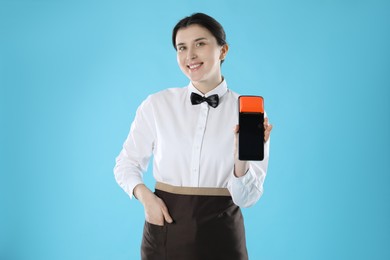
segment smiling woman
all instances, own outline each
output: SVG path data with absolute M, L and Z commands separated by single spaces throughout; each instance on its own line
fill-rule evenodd
M 191 80 L 195 87 L 203 93 L 207 93 L 215 86 L 222 81 L 220 61 L 223 61 L 228 51 L 228 47 L 227 43 L 222 46 L 219 45 L 215 37 L 205 28 L 198 25 L 191 25 L 178 31 L 176 37 L 177 60 L 180 67 L 184 74 Z
M 129 134 L 117 159 L 114 171 L 117 182 L 131 197 L 135 196 L 143 204 L 145 212 L 145 223 L 141 250 L 142 260 L 178 259 L 197 260 L 211 259 L 240 260 L 248 259 L 243 218 L 240 207 L 249 207 L 256 203 L 263 193 L 263 184 L 268 167 L 269 137 L 272 126 L 265 119 L 264 161 L 238 161 L 236 145 L 238 116 L 237 109 L 238 94 L 228 89 L 226 81 L 221 72 L 221 65 L 228 52 L 225 33 L 221 25 L 213 17 L 200 13 L 182 19 L 174 28 L 172 38 L 174 47 L 177 51 L 178 65 L 191 82 L 186 87 L 169 89 L 150 95 L 138 109 Z M 157 182 L 154 193 L 143 184 L 142 175 L 152 154 L 154 159 L 153 175 Z
M 220 64 L 222 64 L 228 51 L 228 46 L 226 40 L 226 35 L 224 29 L 216 20 L 209 16 L 200 14 L 193 14 L 190 19 L 183 19 L 173 28 L 172 41 L 174 47 L 177 51 L 177 60 L 180 67 L 184 74 L 194 82 L 195 81 L 196 87 L 204 93 L 209 92 L 209 88 L 206 86 L 221 82 L 221 69 Z M 206 68 L 203 68 L 203 84 L 199 81 L 202 81 L 201 73 L 196 73 L 203 64 L 206 63 Z M 209 79 L 211 84 L 207 84 L 204 80 L 210 75 L 216 77 Z M 195 80 L 197 76 L 199 80 Z

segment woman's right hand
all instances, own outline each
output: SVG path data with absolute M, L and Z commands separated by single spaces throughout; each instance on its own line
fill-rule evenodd
M 152 195 L 149 199 L 145 201 L 144 205 L 145 215 L 145 220 L 149 223 L 162 226 L 164 225 L 164 220 L 169 223 L 172 223 L 172 219 L 166 206 L 163 200 L 152 193 Z
M 152 192 L 144 185 L 140 184 L 135 187 L 134 191 L 134 195 L 140 200 L 144 207 L 145 215 L 145 220 L 151 224 L 163 226 L 165 220 L 168 224 L 173 222 L 172 218 L 169 213 L 168 209 L 162 199 L 158 197 Z

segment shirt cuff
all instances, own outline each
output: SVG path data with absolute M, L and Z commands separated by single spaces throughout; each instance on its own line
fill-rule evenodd
M 244 175 L 240 177 L 236 177 L 233 172 L 232 182 L 232 186 L 245 186 L 249 183 L 253 182 L 255 178 L 254 174 L 253 176 L 253 171 L 251 171 L 251 168 L 250 165 L 247 171 Z
M 231 194 L 234 203 L 241 207 L 249 207 L 256 203 L 262 191 L 256 191 L 253 189 L 257 189 L 256 182 L 256 177 L 254 171 L 249 166 L 249 169 L 245 175 L 240 177 L 235 177 L 234 173 L 230 180 L 229 190 Z
M 132 200 L 134 196 L 133 192 L 134 190 L 134 189 L 137 185 L 142 184 L 144 183 L 141 177 L 137 176 L 132 176 L 131 181 L 126 174 L 119 174 L 115 176 L 117 181 L 117 182 L 128 195 Z M 126 176 L 127 178 L 123 177 Z

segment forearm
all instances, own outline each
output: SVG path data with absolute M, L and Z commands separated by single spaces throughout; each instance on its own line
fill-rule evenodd
M 139 166 L 138 167 L 139 163 L 131 157 L 124 148 L 116 159 L 116 163 L 114 169 L 114 175 L 116 181 L 123 190 L 133 199 L 134 189 L 135 187 L 143 182 L 142 177 L 142 170 Z
M 239 177 L 237 178 L 244 176 L 247 172 L 249 168 L 249 163 L 246 161 L 237 160 L 239 159 L 237 157 L 235 160 L 234 169 L 234 173 L 235 177 Z
M 242 207 L 248 207 L 254 204 L 259 200 L 263 193 L 263 185 L 265 177 L 267 172 L 269 156 L 269 139 L 265 144 L 264 148 L 265 154 L 263 161 L 239 161 L 237 157 L 235 157 L 234 173 L 229 183 L 228 187 L 231 194 L 234 202 L 238 205 Z

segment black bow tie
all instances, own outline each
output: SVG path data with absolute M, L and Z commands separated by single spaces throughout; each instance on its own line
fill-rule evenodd
M 219 102 L 219 98 L 217 94 L 212 95 L 208 97 L 207 98 L 200 95 L 196 93 L 192 92 L 191 95 L 191 102 L 193 105 L 197 105 L 203 103 L 201 102 L 206 102 L 211 106 L 214 108 L 215 108 L 218 106 Z

